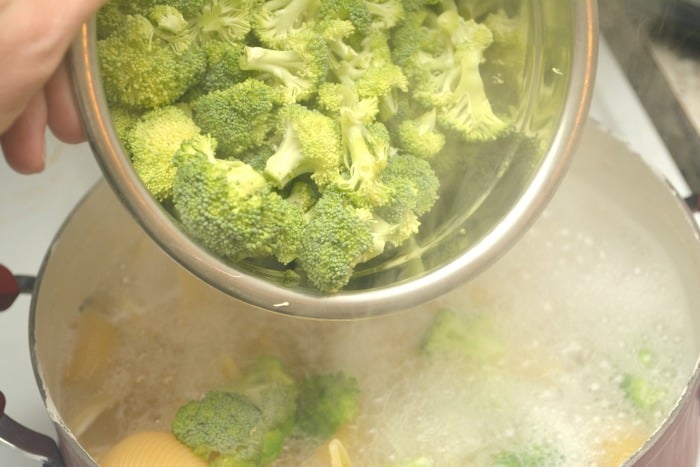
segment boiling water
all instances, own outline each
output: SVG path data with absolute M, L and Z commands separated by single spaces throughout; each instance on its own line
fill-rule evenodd
M 686 294 L 671 262 L 657 241 L 610 200 L 570 179 L 546 212 L 518 245 L 476 281 L 429 304 L 390 316 L 355 322 L 321 322 L 289 318 L 249 308 L 195 280 L 170 262 L 148 241 L 133 246 L 129 256 L 83 306 L 75 324 L 75 352 L 68 366 L 59 405 L 68 423 L 95 458 L 127 434 L 143 430 L 167 430 L 178 406 L 234 379 L 258 354 L 278 355 L 295 375 L 342 370 L 357 377 L 361 391 L 361 415 L 338 434 L 356 466 L 389 467 L 420 458 L 424 465 L 451 466 L 529 465 L 615 466 L 642 444 L 674 406 L 693 370 L 698 349 Z M 474 325 L 481 349 L 469 358 L 427 357 L 420 346 L 436 312 L 445 308 L 454 310 Z M 276 466 L 327 465 L 316 447 L 299 437 L 292 437 Z M 637 377 L 653 390 L 654 403 L 640 409 L 620 389 L 626 374 Z M 519 459 L 522 464 L 505 464 L 507 459 Z

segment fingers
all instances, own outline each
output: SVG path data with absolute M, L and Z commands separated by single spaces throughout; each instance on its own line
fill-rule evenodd
M 9 164 L 20 172 L 34 172 L 42 169 L 45 148 L 44 135 L 47 121 L 58 138 L 70 142 L 79 142 L 85 140 L 66 69 L 61 63 L 68 48 L 79 28 L 107 0 L 64 0 L 59 2 L 54 0 L 0 0 L 0 56 L 2 60 L 2 71 L 0 75 L 0 142 Z
M 47 108 L 44 94 L 40 92 L 30 99 L 22 114 L 18 117 L 6 132 L 0 136 L 0 143 L 7 162 L 12 168 L 21 173 L 34 173 L 43 170 L 45 158 L 45 145 L 44 134 L 47 122 Z
M 80 143 L 87 140 L 78 108 L 77 100 L 74 93 L 66 62 L 64 60 L 47 83 L 45 87 L 45 95 L 47 107 L 47 119 L 48 125 L 54 135 L 62 141 L 72 144 Z

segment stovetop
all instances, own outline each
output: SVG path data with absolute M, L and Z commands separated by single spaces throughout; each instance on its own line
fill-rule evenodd
M 39 270 L 43 257 L 60 225 L 79 200 L 102 175 L 87 145 L 69 146 L 58 142 L 49 135 L 47 165 L 45 172 L 39 175 L 25 176 L 15 174 L 0 162 L 0 261 L 19 274 L 34 274 Z M 653 167 L 665 175 L 681 196 L 689 195 L 690 189 L 656 129 L 607 44 L 601 42 L 598 75 L 590 115 L 615 136 L 625 141 Z M 28 321 L 29 297 L 23 296 L 18 299 L 10 310 L 0 315 L 0 386 L 7 399 L 6 411 L 10 416 L 31 428 L 52 435 L 53 427 L 44 409 L 31 366 L 28 344 Z M 37 463 L 0 444 L 0 466 L 35 467 Z

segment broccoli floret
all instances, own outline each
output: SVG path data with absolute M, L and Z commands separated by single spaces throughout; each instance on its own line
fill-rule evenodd
M 275 49 L 253 46 L 246 46 L 240 62 L 241 69 L 258 72 L 260 78 L 280 87 L 286 102 L 291 103 L 308 100 L 316 91 L 319 85 L 326 76 L 328 64 L 326 44 L 322 36 L 313 32 L 298 34 L 285 41 L 283 48 Z
M 374 19 L 368 8 L 368 6 L 365 0 L 324 0 L 320 5 L 317 17 L 323 19 L 323 21 L 334 20 L 338 20 L 347 21 L 351 23 L 356 34 L 361 37 L 370 31 Z
M 243 395 L 253 402 L 256 407 L 260 409 L 262 416 L 262 428 L 265 433 L 260 465 L 265 465 L 275 459 L 280 453 L 286 439 L 293 430 L 297 405 L 298 391 L 297 384 L 288 373 L 279 359 L 269 356 L 263 356 L 258 358 L 242 379 L 234 384 L 229 390 Z
M 186 229 L 207 248 L 223 258 L 235 261 L 248 258 L 273 257 L 285 265 L 296 257 L 303 224 L 302 216 L 298 209 L 272 190 L 263 175 L 240 160 L 222 160 L 215 157 L 215 141 L 205 136 L 197 136 L 183 144 L 172 160 L 177 169 L 173 185 L 173 198 L 176 214 Z
M 419 218 L 431 210 L 438 198 L 439 181 L 429 163 L 410 154 L 405 153 L 392 156 L 381 174 L 380 179 L 393 193 L 389 202 L 377 208 L 377 213 L 388 222 L 396 224 L 412 224 L 409 220 L 412 217 Z
M 383 204 L 389 199 L 390 190 L 380 182 L 379 177 L 394 149 L 391 145 L 391 137 L 385 125 L 375 120 L 378 110 L 378 100 L 374 97 L 361 99 L 354 88 L 340 84 L 327 83 L 319 89 L 319 105 L 338 118 L 340 124 L 345 171 L 334 185 L 340 189 L 351 193 L 356 203 L 372 208 Z
M 308 212 L 315 204 L 319 198 L 320 195 L 318 190 L 312 182 L 305 180 L 297 180 L 292 183 L 287 195 L 284 197 L 288 202 L 294 205 L 303 213 Z
M 304 379 L 299 386 L 299 398 L 296 418 L 298 426 L 305 432 L 313 436 L 324 439 L 329 438 L 343 425 L 352 422 L 359 413 L 359 388 L 355 379 L 343 373 L 335 373 L 333 374 L 314 374 Z
M 397 25 L 403 19 L 405 14 L 403 1 L 399 0 L 376 0 L 378 1 L 365 0 L 365 2 L 367 9 L 373 18 L 372 22 L 373 28 L 384 30 L 390 29 Z
M 116 133 L 125 149 L 128 151 L 128 145 L 127 136 L 130 129 L 134 126 L 141 116 L 142 113 L 131 108 L 117 105 L 112 105 L 110 108 L 110 113 L 111 121 Z
M 246 36 L 251 29 L 250 16 L 252 4 L 252 0 L 205 0 L 199 14 L 194 18 L 193 25 L 196 34 L 202 42 L 214 39 L 223 41 L 234 45 L 239 44 Z
M 265 438 L 263 415 L 260 409 L 248 398 L 240 394 L 224 391 L 213 391 L 208 393 L 201 399 L 189 402 L 179 408 L 170 429 L 179 441 L 186 445 L 197 455 L 214 466 L 255 466 L 260 464 Z
M 435 108 L 437 112 L 437 121 L 444 128 L 455 131 L 468 141 L 496 139 L 509 125 L 494 113 L 485 91 L 480 69 L 485 50 L 492 44 L 493 36 L 487 26 L 460 17 L 456 10 L 447 10 L 439 15 L 423 12 L 412 14 L 393 38 L 395 61 L 402 64 L 413 85 L 415 100 L 428 108 Z
M 378 254 L 376 250 L 372 233 L 372 215 L 370 211 L 356 208 L 344 194 L 334 190 L 327 190 L 309 212 L 303 231 L 299 256 L 303 268 L 310 281 L 315 287 L 324 292 L 334 292 L 345 286 L 349 281 L 356 265 Z
M 144 109 L 150 109 L 171 104 L 181 97 L 187 90 L 201 79 L 206 68 L 206 58 L 200 46 L 189 38 L 185 30 L 176 30 L 183 26 L 182 17 L 175 15 L 170 8 L 170 16 L 162 16 L 163 9 L 158 8 L 154 14 L 161 15 L 159 20 L 154 23 L 146 16 L 136 15 L 127 15 L 118 31 L 97 42 L 97 53 L 106 96 L 109 103 Z
M 562 453 L 552 446 L 548 445 L 537 444 L 533 446 L 529 446 L 519 450 L 505 451 L 500 452 L 493 456 L 491 467 L 554 467 L 566 465 L 566 460 Z
M 200 133 L 200 129 L 194 122 L 181 108 L 174 106 L 168 106 L 149 111 L 133 124 L 129 130 L 125 132 L 124 140 L 128 149 L 135 170 L 146 187 L 156 200 L 163 201 L 170 200 L 173 192 L 173 182 L 176 170 L 172 160 L 183 141 L 191 138 Z
M 398 126 L 398 146 L 402 149 L 418 157 L 426 159 L 430 159 L 441 151 L 445 145 L 446 137 L 436 126 L 436 110 L 434 108 L 415 118 L 402 120 Z
M 331 60 L 331 68 L 334 72 L 337 80 L 348 87 L 356 89 L 360 98 L 375 97 L 379 99 L 380 113 L 381 120 L 385 121 L 394 115 L 397 110 L 394 94 L 399 91 L 407 92 L 408 88 L 408 81 L 402 69 L 392 61 L 391 52 L 386 33 L 380 30 L 373 30 L 364 37 L 357 49 L 345 50 L 343 56 L 336 56 L 335 60 Z
M 269 0 L 261 3 L 252 13 L 253 28 L 256 35 L 265 46 L 273 48 L 286 46 L 289 38 L 301 33 L 307 33 L 310 25 L 316 21 L 320 0 Z
M 240 68 L 240 60 L 243 54 L 243 44 L 232 44 L 218 40 L 209 40 L 204 43 L 202 47 L 206 55 L 207 63 L 207 69 L 198 86 L 201 95 L 217 90 L 224 90 L 251 77 L 251 73 Z
M 427 356 L 432 357 L 466 358 L 481 363 L 493 362 L 504 353 L 503 343 L 495 336 L 488 317 L 482 316 L 466 317 L 449 308 L 443 308 L 436 315 L 422 342 L 422 352 Z
M 218 143 L 218 150 L 222 157 L 227 158 L 238 157 L 245 152 L 263 145 L 267 137 L 274 127 L 275 123 L 275 113 L 278 107 L 279 95 L 275 90 L 261 81 L 254 79 L 249 79 L 226 89 L 214 91 L 195 100 L 192 104 L 194 121 L 198 124 L 204 133 L 211 134 Z
M 622 390 L 626 399 L 633 405 L 636 410 L 645 415 L 650 414 L 663 401 L 666 396 L 666 391 L 662 388 L 654 384 L 642 376 L 626 373 L 623 377 L 619 384 L 620 389 Z
M 339 170 L 343 160 L 339 126 L 336 121 L 318 111 L 296 104 L 284 107 L 280 113 L 280 120 L 283 127 L 283 138 L 276 150 L 268 159 L 265 168 L 265 174 L 279 188 L 283 188 L 292 180 L 302 174 L 310 173 L 313 180 L 320 186 L 324 186 L 339 176 Z

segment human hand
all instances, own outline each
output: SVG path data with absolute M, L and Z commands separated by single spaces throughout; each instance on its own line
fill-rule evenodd
M 41 171 L 44 167 L 45 151 L 45 131 L 47 126 L 57 138 L 67 143 L 79 143 L 86 139 L 64 57 L 81 24 L 91 17 L 106 0 L 0 0 L 0 58 L 2 65 L 0 76 L 0 144 L 8 164 L 18 172 L 29 173 Z

